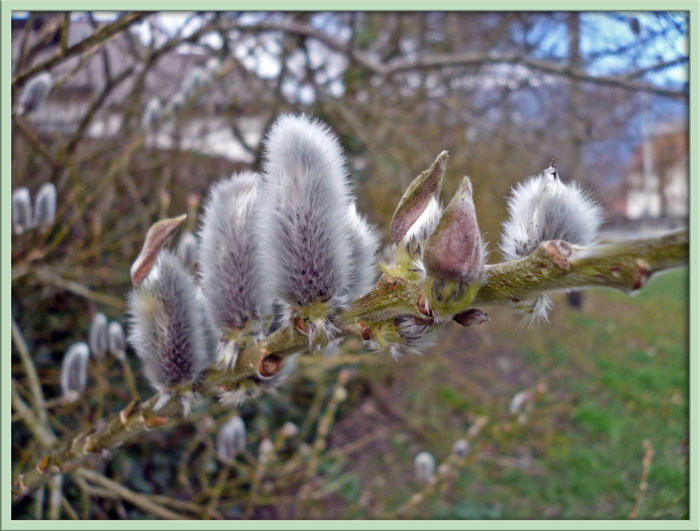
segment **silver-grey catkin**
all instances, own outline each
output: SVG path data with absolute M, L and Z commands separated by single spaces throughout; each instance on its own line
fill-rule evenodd
M 417 455 L 414 462 L 415 474 L 415 479 L 418 484 L 427 484 L 433 481 L 435 473 L 435 467 L 436 465 L 435 460 L 431 454 L 425 451 L 423 451 Z
M 350 192 L 343 154 L 338 140 L 326 125 L 303 116 L 283 115 L 274 124 L 265 142 L 264 180 L 261 187 L 256 218 L 258 225 L 257 236 L 263 239 L 260 249 L 267 301 L 282 300 L 298 308 L 308 306 L 318 301 L 326 303 L 337 302 L 348 282 L 351 262 L 347 212 L 350 202 Z
M 84 342 L 80 342 L 73 345 L 66 351 L 62 363 L 60 380 L 64 399 L 71 401 L 75 400 L 81 395 L 85 388 L 87 379 L 88 360 L 90 352 L 88 345 Z
M 236 416 L 230 419 L 220 427 L 217 435 L 216 444 L 217 454 L 222 461 L 229 463 L 233 461 L 238 453 L 243 452 L 246 446 L 246 429 L 243 421 L 240 417 Z
M 113 321 L 109 324 L 108 331 L 108 340 L 109 350 L 112 355 L 119 359 L 123 359 L 125 355 L 126 345 L 125 336 L 122 325 L 118 321 Z
M 108 321 L 106 316 L 103 313 L 99 312 L 94 315 L 90 325 L 89 336 L 89 343 L 92 354 L 97 358 L 101 358 L 105 356 L 109 348 Z
M 53 79 L 50 73 L 46 71 L 38 74 L 31 78 L 27 83 L 20 97 L 19 103 L 16 114 L 21 115 L 35 111 L 43 105 L 48 97 L 53 85 Z
M 249 320 L 257 318 L 260 311 L 262 282 L 257 259 L 258 239 L 253 226 L 254 205 L 259 192 L 258 187 L 260 176 L 253 172 L 241 172 L 214 184 L 205 203 L 202 224 L 199 234 L 200 241 L 197 260 L 201 277 L 200 283 L 205 301 L 217 326 L 223 331 L 243 328 Z
M 195 381 L 208 361 L 205 350 L 205 338 L 202 328 L 201 316 L 198 310 L 194 280 L 176 256 L 164 249 L 159 255 L 156 263 L 141 284 L 129 295 L 130 331 L 127 339 L 143 362 L 145 376 L 165 396 L 173 386 L 183 383 L 191 383 Z
M 15 234 L 21 234 L 32 227 L 33 221 L 30 192 L 26 187 L 15 188 L 12 194 L 12 223 Z
M 55 223 L 57 196 L 56 189 L 53 183 L 47 182 L 42 185 L 37 194 L 34 207 L 34 221 L 33 225 L 38 227 L 43 233 Z

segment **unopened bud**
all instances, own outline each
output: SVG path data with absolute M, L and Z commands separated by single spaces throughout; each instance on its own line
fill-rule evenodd
M 109 347 L 108 325 L 108 321 L 106 317 L 103 313 L 99 312 L 94 315 L 92 320 L 89 332 L 89 342 L 91 351 L 94 356 L 98 358 L 104 357 Z
M 447 151 L 442 151 L 429 168 L 416 177 L 404 193 L 394 213 L 391 223 L 391 233 L 392 241 L 397 245 L 406 235 L 426 209 L 432 200 L 436 200 L 440 193 L 449 155 Z
M 133 263 L 130 270 L 133 287 L 137 288 L 146 277 L 155 263 L 162 248 L 187 217 L 184 213 L 183 215 L 173 218 L 169 218 L 161 220 L 152 225 L 147 232 L 142 250 Z
M 87 367 L 90 349 L 86 343 L 81 342 L 71 346 L 65 354 L 63 359 L 61 371 L 61 385 L 64 399 L 71 401 L 76 400 L 84 391 L 87 379 Z
M 479 230 L 472 194 L 471 182 L 468 177 L 464 177 L 455 195 L 445 211 L 437 227 L 428 240 L 424 255 L 424 261 L 427 271 L 433 276 L 449 280 L 456 280 L 470 284 L 477 278 L 483 268 L 485 257 L 482 239 Z

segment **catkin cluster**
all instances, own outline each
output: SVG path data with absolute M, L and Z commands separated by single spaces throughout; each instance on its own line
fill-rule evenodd
M 376 278 L 375 257 L 379 244 L 376 232 L 356 210 L 340 143 L 326 125 L 303 116 L 286 115 L 279 118 L 265 139 L 265 161 L 262 173 L 240 172 L 213 184 L 204 204 L 204 211 L 198 233 L 181 238 L 177 256 L 162 248 L 180 222 L 160 222 L 149 231 L 142 251 L 131 270 L 135 288 L 129 298 L 131 321 L 129 340 L 143 361 L 145 374 L 162 396 L 192 397 L 203 369 L 214 362 L 223 368 L 235 368 L 240 350 L 264 338 L 278 328 L 292 324 L 308 337 L 309 348 L 320 346 L 338 334 L 333 315 L 340 308 L 370 290 Z M 222 393 L 221 400 L 237 403 L 265 389 L 274 388 L 292 372 L 295 356 L 288 356 L 280 369 L 269 375 L 263 370 L 236 388 Z M 196 261 L 195 276 L 189 273 Z
M 409 280 L 424 287 L 414 312 L 388 320 L 358 323 L 367 347 L 389 351 L 396 357 L 405 352 L 418 354 L 430 346 L 440 320 L 451 318 L 466 326 L 486 319 L 486 315 L 474 308 L 456 315 L 449 303 L 477 290 L 483 280 L 487 251 L 479 229 L 470 178 L 464 177 L 451 200 L 444 208 L 439 200 L 449 155 L 443 151 L 429 168 L 414 179 L 399 202 L 391 223 L 392 248 L 377 268 L 378 235 L 357 211 L 340 143 L 326 125 L 302 115 L 283 115 L 275 122 L 264 141 L 264 161 L 261 173 L 240 172 L 213 184 L 206 199 L 202 219 L 196 235 L 185 232 L 174 254 L 163 247 L 186 216 L 160 221 L 149 230 L 144 246 L 131 271 L 134 289 L 129 298 L 131 321 L 129 340 L 144 363 L 144 372 L 161 396 L 161 403 L 176 394 L 188 408 L 192 403 L 203 370 L 211 364 L 235 371 L 240 351 L 260 341 L 282 327 L 293 327 L 307 338 L 307 351 L 335 344 L 339 336 L 337 313 L 373 288 L 379 268 L 388 283 Z M 531 253 L 543 240 L 558 239 L 582 245 L 594 243 L 601 220 L 600 208 L 575 184 L 563 184 L 553 166 L 515 187 L 508 202 L 509 217 L 504 224 L 500 248 L 507 260 L 517 260 Z M 221 393 L 220 400 L 235 404 L 277 386 L 292 372 L 298 353 L 270 358 L 268 366 L 261 362 L 256 374 Z M 530 316 L 544 318 L 551 303 L 545 296 L 525 303 Z

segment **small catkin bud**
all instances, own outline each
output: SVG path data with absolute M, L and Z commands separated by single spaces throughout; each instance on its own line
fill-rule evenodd
M 188 269 L 192 268 L 196 262 L 198 249 L 198 242 L 194 235 L 188 231 L 184 231 L 178 242 L 177 253 L 184 266 Z
M 90 326 L 89 335 L 89 343 L 92 354 L 97 358 L 101 358 L 105 356 L 109 348 L 108 321 L 106 316 L 103 313 L 99 312 L 94 315 Z
M 289 421 L 288 421 L 281 427 L 281 432 L 285 438 L 295 438 L 299 431 L 299 429 L 297 425 Z
M 468 455 L 470 451 L 470 442 L 464 439 L 458 439 L 453 445 L 452 449 L 452 453 L 458 458 L 462 459 Z
M 21 115 L 32 112 L 40 108 L 47 99 L 53 85 L 53 80 L 50 72 L 41 72 L 28 81 L 21 95 L 16 114 Z
M 57 195 L 55 187 L 53 183 L 44 183 L 38 191 L 35 201 L 34 220 L 34 226 L 38 226 L 43 233 L 55 223 Z
M 125 355 L 126 345 L 125 337 L 122 325 L 118 321 L 113 321 L 109 324 L 108 331 L 108 338 L 109 350 L 112 355 L 119 359 L 124 359 Z
M 348 207 L 348 220 L 351 251 L 351 264 L 348 284 L 343 293 L 350 301 L 358 298 L 370 291 L 375 284 L 377 275 L 376 256 L 380 242 L 375 230 L 367 222 L 365 218 L 359 215 L 354 202 Z
M 415 479 L 418 484 L 428 484 L 433 481 L 435 474 L 435 467 L 436 465 L 435 460 L 431 454 L 425 451 L 419 453 L 416 457 L 414 462 L 415 474 Z
M 184 268 L 178 258 L 167 250 L 162 250 L 155 265 L 137 289 L 129 295 L 130 330 L 128 339 L 143 362 L 145 375 L 158 391 L 166 396 L 175 385 L 195 382 L 207 362 L 204 336 L 197 304 L 194 280 Z
M 12 221 L 15 234 L 21 234 L 33 226 L 31 199 L 29 190 L 25 187 L 21 187 L 14 190 L 12 194 Z
M 156 129 L 163 112 L 162 105 L 159 99 L 154 97 L 148 101 L 145 107 L 142 120 L 142 124 L 145 129 L 150 132 L 154 132 Z
M 274 445 L 270 439 L 266 437 L 267 438 L 263 438 L 260 444 L 258 454 L 258 460 L 262 463 L 268 463 L 274 459 Z
M 253 172 L 241 172 L 214 184 L 205 203 L 202 225 L 199 234 L 198 264 L 200 269 L 203 298 L 210 310 L 213 320 L 222 331 L 243 328 L 250 319 L 256 319 L 262 306 L 260 269 L 257 259 L 258 239 L 252 223 L 260 176 Z
M 422 245 L 430 235 L 440 220 L 441 212 L 439 197 L 449 157 L 448 151 L 443 151 L 437 157 L 430 167 L 415 178 L 404 193 L 393 215 L 390 228 L 392 240 L 395 245 L 405 244 L 411 256 L 422 254 Z
M 350 193 L 344 159 L 339 142 L 326 125 L 303 116 L 283 115 L 273 126 L 265 142 L 264 182 L 261 186 L 257 217 L 259 223 L 257 234 L 265 241 L 260 245 L 261 261 L 267 290 L 266 301 L 280 299 L 298 309 L 321 303 L 332 305 L 338 302 L 349 279 L 351 261 L 347 212 L 350 202 Z
M 245 450 L 246 442 L 246 429 L 243 421 L 240 417 L 236 416 L 230 419 L 220 427 L 217 436 L 216 447 L 219 458 L 226 463 L 231 463 L 235 458 L 237 454 Z
M 88 361 L 90 351 L 88 346 L 84 341 L 73 345 L 68 349 L 63 358 L 61 372 L 61 385 L 64 399 L 68 401 L 74 401 L 81 395 L 86 386 Z
M 454 197 L 445 210 L 437 227 L 427 241 L 424 256 L 424 263 L 428 272 L 435 277 L 451 280 L 456 280 L 470 284 L 476 280 L 483 268 L 485 257 L 484 247 L 478 225 L 472 194 L 471 182 L 468 177 L 464 177 Z
M 524 390 L 519 392 L 514 395 L 509 405 L 509 409 L 510 413 L 514 415 L 519 413 L 523 408 L 527 404 L 533 399 L 532 392 L 528 390 Z

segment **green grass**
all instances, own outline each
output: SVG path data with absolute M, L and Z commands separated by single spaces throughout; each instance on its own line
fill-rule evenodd
M 400 494 L 387 496 L 387 510 L 415 489 L 410 480 L 414 455 L 422 449 L 429 449 L 440 463 L 448 454 L 452 443 L 478 414 L 487 414 L 492 422 L 479 438 L 472 459 L 450 490 L 437 495 L 413 517 L 432 518 L 599 518 L 626 519 L 633 509 L 641 478 L 645 439 L 650 441 L 654 451 L 646 490 L 639 505 L 638 518 L 688 518 L 688 429 L 687 270 L 678 270 L 656 277 L 635 297 L 611 290 L 586 291 L 583 312 L 567 308 L 563 297 L 557 297 L 550 327 L 514 328 L 518 318 L 505 309 L 492 312 L 492 322 L 480 331 L 454 329 L 439 342 L 440 347 L 420 359 L 402 360 L 389 369 L 400 382 L 400 408 L 410 440 L 392 444 L 395 461 L 389 466 L 368 458 L 366 471 L 353 471 L 364 477 L 376 476 L 379 465 L 388 484 L 386 491 Z M 524 425 L 508 413 L 508 406 L 513 394 L 542 380 L 548 389 L 536 402 Z

